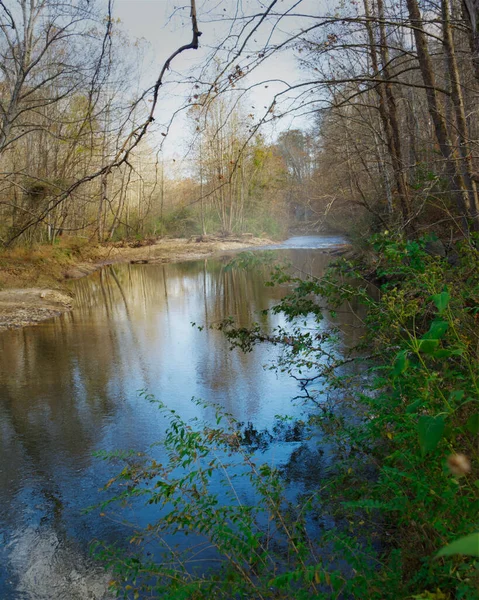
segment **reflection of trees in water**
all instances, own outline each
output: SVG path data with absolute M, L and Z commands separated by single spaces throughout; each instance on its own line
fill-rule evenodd
M 145 368 L 150 350 L 154 351 L 156 361 L 168 354 L 168 347 L 161 343 L 166 320 L 158 320 L 157 313 L 169 315 L 170 307 L 187 309 L 190 304 L 203 306 L 201 313 L 216 321 L 234 312 L 247 319 L 249 298 L 255 306 L 265 307 L 262 281 L 249 281 L 245 273 L 225 272 L 223 263 L 189 263 L 145 268 L 126 266 L 105 268 L 89 278 L 75 282 L 74 289 L 78 307 L 72 312 L 38 327 L 4 333 L 0 338 L 1 405 L 3 434 L 0 440 L 1 453 L 10 468 L 0 473 L 0 495 L 6 502 L 21 486 L 25 471 L 29 470 L 44 481 L 45 498 L 61 498 L 60 492 L 51 485 L 58 465 L 58 447 L 67 463 L 61 468 L 76 468 L 76 460 L 83 466 L 102 435 L 102 421 L 116 410 L 118 397 L 127 392 L 123 385 L 131 370 Z M 203 348 L 192 348 L 201 354 L 200 370 L 208 386 L 218 390 L 231 384 L 231 364 L 223 343 L 218 346 L 219 334 L 202 334 Z M 153 349 L 142 337 L 146 331 L 137 325 L 142 320 L 146 321 L 146 329 L 155 342 Z M 248 358 L 239 355 L 235 360 L 245 371 L 248 367 Z
M 0 464 L 0 522 L 9 542 L 5 552 L 4 568 L 10 559 L 18 572 L 22 593 L 32 593 L 30 586 L 34 578 L 42 573 L 50 573 L 52 586 L 61 570 L 65 580 L 60 583 L 67 586 L 69 573 L 63 573 L 61 564 L 67 555 L 65 545 L 74 530 L 79 538 L 85 535 L 88 516 L 81 521 L 79 511 L 91 502 L 103 480 L 102 475 L 90 490 L 83 475 L 93 461 L 92 452 L 103 438 L 105 418 L 110 417 L 116 409 L 115 399 L 108 392 L 108 384 L 114 372 L 115 348 L 111 334 L 77 327 L 75 319 L 55 319 L 39 326 L 4 333 L 0 338 Z M 48 565 L 45 557 L 50 539 L 63 551 L 54 555 L 54 565 Z M 0 576 L 0 597 L 14 597 L 7 589 L 10 584 Z M 31 548 L 20 542 L 28 531 L 36 532 Z M 75 575 L 81 590 L 83 585 L 77 569 Z M 51 596 L 41 594 L 37 588 L 35 597 L 46 598 Z
M 363 325 L 362 320 L 366 313 L 365 308 L 361 305 L 358 297 L 354 297 L 352 302 L 347 302 L 342 305 L 335 311 L 336 315 L 333 319 L 330 314 L 325 313 L 325 324 L 335 325 L 341 331 L 343 349 L 352 348 L 357 345 L 363 332 Z M 313 250 L 294 250 L 286 253 L 291 264 L 292 268 L 292 272 L 298 276 L 310 276 L 318 278 L 324 274 L 328 265 L 331 261 L 331 257 L 324 253 L 319 253 Z M 354 284 L 353 280 L 348 282 Z M 372 288 L 370 293 L 374 293 Z
M 106 268 L 73 284 L 77 307 L 74 311 L 37 327 L 3 333 L 0 337 L 0 460 L 9 468 L 0 470 L 0 497 L 2 517 L 15 522 L 26 480 L 31 480 L 55 530 L 59 533 L 65 525 L 65 486 L 71 485 L 91 463 L 90 453 L 109 436 L 109 421 L 128 410 L 121 402 L 135 395 L 142 386 L 158 394 L 178 376 L 178 391 L 186 402 L 192 394 L 222 402 L 226 410 L 239 415 L 256 415 L 264 402 L 274 402 L 269 380 L 263 376 L 262 364 L 270 358 L 264 348 L 255 349 L 252 353 L 228 352 L 228 343 L 220 332 L 207 329 L 199 333 L 190 323 L 211 324 L 231 315 L 244 326 L 256 319 L 267 332 L 282 321 L 279 315 L 263 315 L 259 312 L 279 301 L 286 289 L 264 287 L 270 269 L 250 271 L 226 268 L 227 259 L 164 265 L 120 265 Z M 321 461 L 302 443 L 292 454 L 284 473 L 294 481 L 308 477 Z M 302 271 L 321 276 L 328 259 L 305 251 L 292 253 L 290 259 Z M 123 431 L 124 439 L 118 441 L 119 446 L 128 447 L 137 444 L 135 416 Z M 350 312 L 338 312 L 337 322 L 355 334 L 357 322 Z M 172 402 L 179 402 L 183 398 L 173 397 Z
M 303 490 L 317 488 L 318 483 L 325 474 L 327 469 L 327 463 L 323 458 L 325 453 L 320 441 L 315 443 L 308 440 L 312 432 L 311 427 L 303 420 L 296 419 L 292 421 L 277 420 L 273 426 L 259 430 L 250 422 L 240 426 L 240 435 L 241 445 L 250 452 L 266 452 L 280 442 L 287 448 L 289 444 L 293 448 L 289 453 L 288 459 L 279 465 L 279 470 L 284 481 L 289 485 L 294 483 L 297 492 L 300 485 Z M 261 454 L 258 454 L 258 462 L 261 462 Z
M 280 469 L 282 476 L 288 484 L 294 483 L 296 486 L 300 484 L 303 490 L 307 490 L 316 489 L 321 479 L 325 477 L 326 469 L 326 465 L 323 459 L 324 451 L 320 446 L 314 447 L 306 443 L 302 443 L 299 447 L 295 448 L 291 454 L 288 460 Z
M 0 360 L 2 409 L 6 413 L 2 423 L 11 427 L 12 434 L 28 451 L 29 458 L 36 462 L 39 457 L 36 445 L 43 447 L 47 438 L 54 444 L 61 441 L 62 449 L 74 460 L 82 447 L 90 447 L 95 422 L 92 413 L 111 411 L 107 396 L 94 393 L 108 380 L 108 372 L 99 370 L 96 384 L 88 378 L 81 378 L 83 351 L 81 340 L 74 348 L 67 341 L 68 334 L 64 321 L 54 320 L 43 326 L 8 332 L 0 336 Z M 97 354 L 102 352 L 101 344 L 90 341 L 90 345 L 98 349 Z M 10 436 L 1 436 L 2 444 Z
M 9 468 L 0 470 L 0 496 L 2 519 L 10 518 L 15 522 L 23 512 L 22 501 L 17 495 L 30 479 L 36 504 L 55 522 L 54 529 L 59 533 L 63 519 L 64 492 L 72 492 L 63 488 L 92 462 L 91 454 L 104 436 L 104 422 L 114 414 L 125 373 L 118 370 L 119 343 L 115 327 L 110 326 L 114 304 L 113 287 L 106 272 L 100 272 L 93 286 L 94 294 L 89 288 L 89 280 L 84 280 L 77 288 L 80 302 L 89 313 L 75 311 L 34 328 L 28 327 L 18 331 L 7 332 L 0 337 L 0 420 L 2 428 L 0 439 L 0 455 L 2 463 Z M 115 390 L 111 390 L 111 382 L 115 379 L 117 383 Z M 88 308 L 86 302 L 94 299 L 96 303 Z M 98 316 L 98 305 L 103 309 Z
M 312 250 L 303 249 L 303 250 L 286 251 L 284 252 L 286 259 L 298 273 L 315 277 L 321 277 L 324 273 L 331 260 L 330 255 Z
M 266 332 L 282 321 L 278 315 L 262 314 L 263 310 L 280 300 L 286 291 L 284 287 L 267 288 L 263 285 L 269 276 L 270 266 L 250 271 L 227 267 L 229 257 L 223 259 L 160 265 L 121 265 L 105 269 L 90 280 L 77 282 L 75 290 L 80 305 L 77 314 L 81 311 L 83 319 L 105 324 L 111 321 L 134 324 L 131 335 L 130 361 L 137 362 L 137 369 L 147 361 L 153 351 L 158 361 L 168 360 L 168 349 L 182 337 L 189 336 L 194 347 L 187 351 L 195 364 L 199 380 L 209 389 L 219 393 L 231 390 L 231 381 L 240 377 L 245 381 L 253 379 L 245 375 L 252 369 L 258 369 L 257 356 L 262 352 L 249 355 L 238 352 L 227 354 L 225 343 L 217 333 L 204 329 L 200 339 L 190 332 L 171 330 L 177 326 L 175 319 L 168 319 L 170 311 L 203 325 L 218 323 L 226 317 L 232 316 L 239 325 L 246 325 L 256 319 Z M 327 255 L 308 250 L 280 253 L 280 257 L 290 261 L 298 274 L 321 276 L 330 260 Z M 327 314 L 321 328 L 326 327 L 333 322 L 342 329 L 345 348 L 354 345 L 360 333 L 360 323 L 349 306 L 339 308 L 334 320 Z M 259 400 L 257 391 L 253 385 L 247 399 L 253 406 Z M 115 329 L 116 325 L 107 328 L 109 337 Z M 120 344 L 130 346 L 123 336 Z M 234 403 L 234 398 L 227 398 L 227 405 Z M 141 322 L 147 334 L 141 331 Z M 134 343 L 135 331 L 138 339 Z
M 96 323 L 107 322 L 112 319 L 135 323 L 136 328 L 141 320 L 148 327 L 150 338 L 157 338 L 154 350 L 159 361 L 168 351 L 168 343 L 173 343 L 175 332 L 171 330 L 162 344 L 161 329 L 171 326 L 170 321 L 162 317 L 171 310 L 184 314 L 187 319 L 197 311 L 200 324 L 211 324 L 231 315 L 244 324 L 249 323 L 252 317 L 260 320 L 267 328 L 270 317 L 262 316 L 259 312 L 271 304 L 271 288 L 265 288 L 263 275 L 249 273 L 235 269 L 225 270 L 226 261 L 202 261 L 158 266 L 122 266 L 106 269 L 94 276 L 93 282 L 79 281 L 75 287 L 75 291 L 79 307 L 76 313 L 81 313 L 82 319 Z M 201 342 L 194 349 L 198 357 L 194 359 L 199 367 L 198 375 L 213 389 L 218 390 L 230 386 L 231 370 L 239 368 L 242 372 L 249 368 L 252 359 L 238 353 L 233 360 L 225 353 L 225 344 L 219 334 L 205 330 L 201 335 Z
M 230 316 L 239 324 L 247 325 L 253 320 L 260 320 L 265 328 L 272 328 L 272 316 L 262 316 L 259 312 L 271 305 L 271 297 L 264 285 L 264 277 L 262 273 L 253 274 L 237 269 L 225 269 L 226 264 L 218 264 L 203 278 L 206 284 L 205 293 L 205 312 L 208 316 L 207 325 L 215 324 Z M 228 345 L 219 332 L 207 331 L 206 342 L 199 347 L 200 357 L 197 363 L 197 372 L 202 381 L 206 382 L 209 389 L 225 394 L 225 408 L 233 410 L 236 399 L 231 383 L 232 379 L 244 382 L 255 380 L 250 373 L 258 368 L 254 356 L 238 352 L 227 352 Z M 253 384 L 246 395 L 251 410 L 261 401 Z
M 248 423 L 240 428 L 240 438 L 242 447 L 253 456 L 254 462 L 258 465 L 265 463 L 270 465 L 274 464 L 284 485 L 284 498 L 288 503 L 287 512 L 294 522 L 301 515 L 306 518 L 308 533 L 312 540 L 319 534 L 317 527 L 332 526 L 335 521 L 328 505 L 327 493 L 321 491 L 323 486 L 327 489 L 333 454 L 333 450 L 323 437 L 315 425 L 308 425 L 302 418 L 292 420 L 277 420 L 274 425 L 260 430 L 256 429 L 252 423 Z M 303 510 L 306 504 L 311 507 L 305 511 Z

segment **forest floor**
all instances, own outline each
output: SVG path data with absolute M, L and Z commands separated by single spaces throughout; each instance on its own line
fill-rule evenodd
M 156 239 L 139 242 L 124 242 L 91 246 L 83 242 L 63 240 L 58 246 L 38 246 L 33 249 L 17 248 L 0 255 L 0 330 L 35 324 L 70 310 L 74 307 L 74 299 L 67 285 L 67 280 L 86 276 L 106 265 L 117 263 L 152 263 L 179 262 L 200 259 L 227 252 L 274 244 L 270 239 L 249 237 L 225 238 L 205 237 L 207 238 L 192 238 Z

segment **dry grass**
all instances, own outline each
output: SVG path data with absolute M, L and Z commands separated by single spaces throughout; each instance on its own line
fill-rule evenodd
M 37 323 L 72 309 L 74 301 L 69 294 L 66 279 L 82 277 L 91 273 L 103 265 L 119 262 L 141 262 L 156 263 L 195 260 L 207 257 L 218 252 L 236 250 L 251 246 L 268 244 L 267 240 L 260 239 L 236 240 L 209 240 L 205 242 L 183 239 L 164 239 L 159 241 L 153 240 L 144 245 L 135 242 L 116 244 L 90 245 L 86 241 L 63 237 L 57 245 L 39 245 L 29 248 L 19 247 L 3 252 L 0 256 L 0 329 L 24 326 Z
M 183 238 L 155 240 L 150 240 L 144 245 L 135 242 L 118 244 L 91 244 L 87 240 L 75 238 L 60 238 L 58 245 L 37 245 L 30 247 L 17 247 L 0 253 L 0 290 L 8 290 L 14 288 L 45 288 L 62 290 L 66 279 L 80 277 L 90 273 L 102 265 L 120 262 L 173 262 L 200 259 L 222 251 L 236 250 L 251 246 L 272 243 L 268 240 L 256 238 L 232 241 L 228 240 L 210 240 L 201 243 Z
M 35 287 L 61 288 L 69 270 L 81 263 L 95 263 L 101 260 L 104 254 L 104 248 L 89 244 L 87 240 L 75 238 L 64 238 L 54 245 L 45 244 L 28 247 L 17 247 L 0 252 L 0 289 Z

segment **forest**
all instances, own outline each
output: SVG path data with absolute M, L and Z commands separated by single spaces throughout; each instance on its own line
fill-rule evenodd
M 105 324 L 123 307 L 119 330 L 135 315 L 133 281 L 167 313 L 204 287 L 204 316 L 189 319 L 208 344 L 227 344 L 241 368 L 265 346 L 276 352 L 268 368 L 293 379 L 308 414 L 257 424 L 195 395 L 193 420 L 179 415 L 146 376 L 140 397 L 164 419 L 161 460 L 152 448 L 90 449 L 112 469 L 103 484 L 106 496 L 89 509 L 117 521 L 122 508 L 146 502 L 149 512 L 133 528 L 126 545 L 111 543 L 95 533 L 93 552 L 109 572 L 109 592 L 125 598 L 392 599 L 454 600 L 479 598 L 479 27 L 479 0 L 190 0 L 181 5 L 159 1 L 166 14 L 155 39 L 137 38 L 118 14 L 127 0 L 0 0 L 0 306 L 3 287 L 34 287 L 50 268 L 49 286 L 64 292 L 64 270 L 91 257 L 105 261 L 112 248 L 152 246 L 177 239 L 183 247 L 219 240 L 270 245 L 294 236 L 323 236 L 337 241 L 319 272 L 306 273 L 297 253 L 288 264 L 267 252 L 249 251 L 189 272 L 186 263 L 149 279 L 148 272 L 100 271 L 90 292 L 76 287 L 79 306 L 99 304 Z M 320 437 L 314 461 L 328 465 L 315 482 L 295 478 L 261 460 L 273 443 L 305 442 Z M 220 353 L 210 349 L 209 376 L 214 403 L 227 369 L 219 377 Z M 195 570 L 202 538 L 208 539 L 207 568 Z M 137 11 L 145 26 L 152 17 L 148 2 L 138 2 Z M 133 334 L 136 361 L 150 337 Z M 9 375 L 0 382 L 7 403 L 11 393 Z M 49 346 L 43 341 L 23 352 L 28 357 Z M 66 328 L 53 334 L 54 346 L 64 343 Z M 245 305 L 253 306 L 260 316 L 246 318 Z M 259 292 L 261 274 L 271 292 Z M 85 309 L 87 328 L 97 319 Z M 116 334 L 109 333 L 108 342 L 114 349 Z M 112 391 L 102 382 L 105 399 Z M 178 551 L 171 540 L 184 540 Z
M 241 18 L 222 14 L 229 27 L 225 39 L 215 39 L 200 71 L 183 72 L 184 98 L 168 118 L 153 116 L 163 93 L 168 94 L 170 58 L 155 83 L 141 92 L 141 43 L 129 40 L 112 7 L 85 0 L 81 2 L 15 2 L 2 4 L 2 86 L 0 151 L 2 159 L 0 240 L 3 246 L 54 241 L 60 235 L 80 236 L 101 242 L 164 233 L 263 232 L 280 235 L 292 221 L 318 228 L 338 229 L 363 237 L 383 227 L 418 233 L 436 228 L 454 238 L 476 228 L 478 177 L 475 150 L 477 136 L 478 35 L 477 8 L 473 1 L 419 6 L 416 2 L 394 4 L 361 2 L 302 13 L 302 2 L 283 14 L 275 1 L 260 14 L 247 15 L 256 6 L 246 3 Z M 269 59 L 288 53 L 295 54 L 302 76 L 296 80 L 249 82 L 255 70 Z M 179 113 L 187 130 L 187 160 L 176 166 L 176 158 L 162 152 L 162 139 Z M 262 133 L 267 123 L 279 122 L 291 113 L 302 116 L 307 127 L 278 131 L 274 137 Z M 197 18 L 215 21 L 215 8 L 205 4 L 203 18 L 194 11 L 193 40 L 182 52 L 193 52 L 199 42 Z M 277 86 L 264 110 L 252 106 L 257 87 Z M 291 20 L 280 36 L 275 29 Z

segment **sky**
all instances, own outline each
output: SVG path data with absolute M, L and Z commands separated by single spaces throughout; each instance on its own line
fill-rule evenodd
M 140 88 L 147 88 L 154 82 L 166 58 L 179 46 L 191 42 L 191 29 L 189 17 L 189 2 L 185 0 L 115 0 L 113 16 L 121 21 L 120 27 L 133 39 L 141 39 L 145 49 L 141 67 Z M 188 50 L 174 60 L 169 78 L 179 80 L 189 71 L 202 68 L 212 48 L 218 44 L 218 40 L 227 38 L 232 17 L 242 11 L 246 14 L 262 12 L 265 3 L 260 0 L 197 0 L 197 13 L 201 34 L 199 51 Z M 259 84 L 266 80 L 281 79 L 293 84 L 305 77 L 292 51 L 274 54 L 248 76 L 248 84 Z M 155 115 L 156 123 L 168 122 L 171 115 L 185 99 L 186 89 L 183 85 L 170 85 L 163 94 Z M 184 155 L 187 151 L 187 125 L 185 117 L 181 115 L 174 122 L 164 143 L 164 155 Z M 269 82 L 258 86 L 248 96 L 248 110 L 260 115 L 265 106 L 269 106 L 274 93 L 284 88 L 284 83 Z M 293 16 L 283 20 L 273 32 L 272 41 L 277 43 L 292 31 L 296 31 L 311 24 L 311 19 Z M 322 0 L 279 0 L 278 7 L 283 12 L 289 8 L 294 8 L 295 13 L 316 15 Z M 265 127 L 262 132 L 269 139 L 273 139 L 278 132 L 291 127 L 307 128 L 310 123 L 304 118 L 295 119 L 290 116 L 276 122 L 274 126 Z M 257 51 L 264 45 L 271 31 L 271 25 L 266 25 L 251 38 L 251 43 Z

